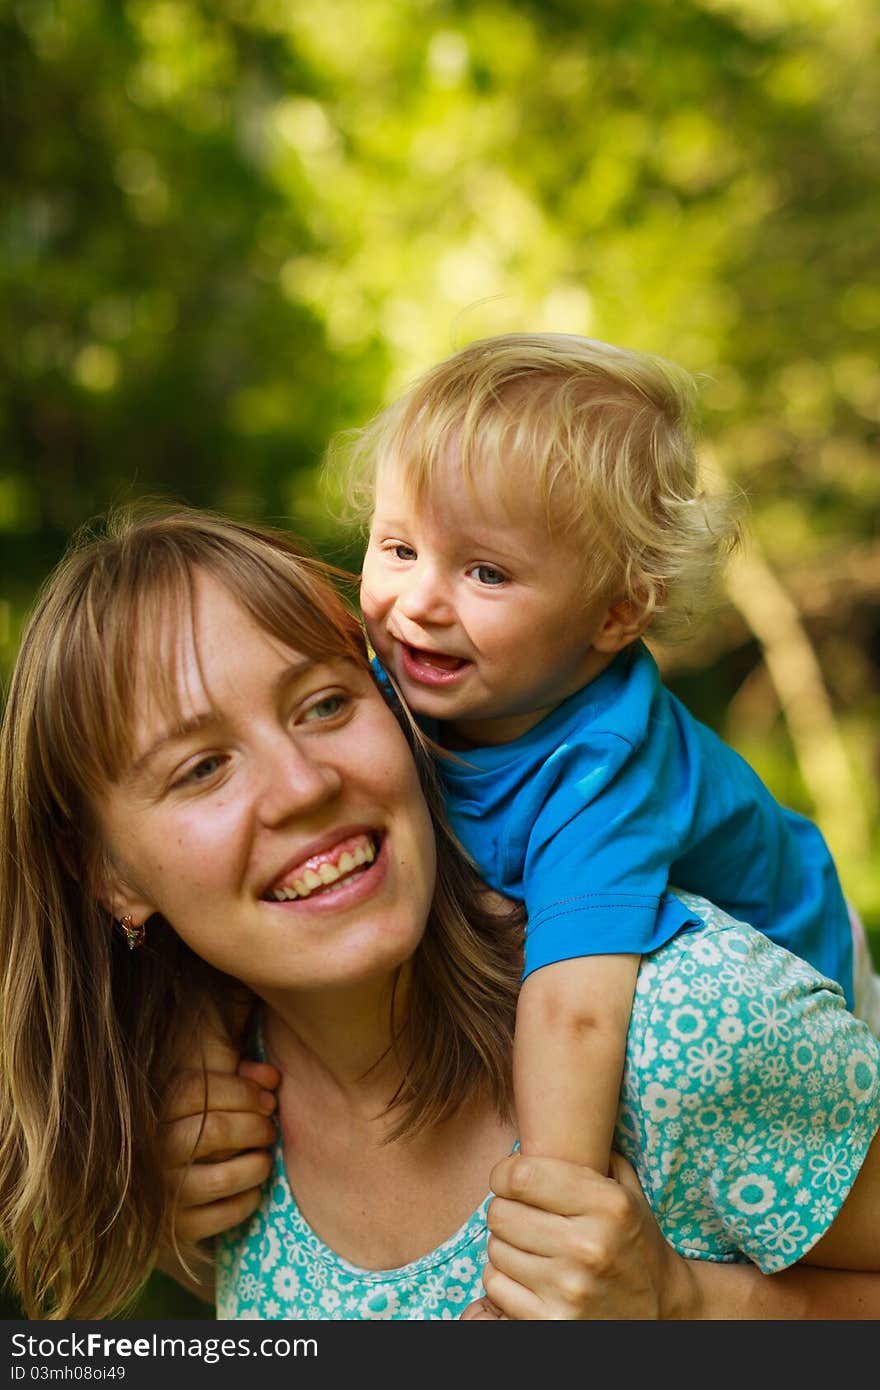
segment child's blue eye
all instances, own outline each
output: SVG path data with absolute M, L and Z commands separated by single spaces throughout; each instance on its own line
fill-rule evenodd
M 393 547 L 393 553 L 395 557 L 400 560 L 407 561 L 412 560 L 416 558 L 416 553 L 413 548 L 404 544 L 398 544 Z
M 479 583 L 488 586 L 497 586 L 505 582 L 505 575 L 493 566 L 485 565 L 477 565 L 469 572 L 477 579 Z

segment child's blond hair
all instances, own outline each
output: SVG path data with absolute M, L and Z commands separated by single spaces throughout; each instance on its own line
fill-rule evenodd
M 331 447 L 329 465 L 345 469 L 348 516 L 362 524 L 369 521 L 378 467 L 403 463 L 407 485 L 418 504 L 428 496 L 438 471 L 448 466 L 450 446 L 455 446 L 463 473 L 477 500 L 487 469 L 504 496 L 511 459 L 517 466 L 514 505 L 526 498 L 543 510 L 550 534 L 575 538 L 583 550 L 585 586 L 632 602 L 652 620 L 652 634 L 662 641 L 681 640 L 704 612 L 722 561 L 738 541 L 739 529 L 731 499 L 707 494 L 699 487 L 692 426 L 697 393 L 695 381 L 685 370 L 663 359 L 571 334 L 509 334 L 476 341 L 430 369 L 363 429 L 341 437 Z

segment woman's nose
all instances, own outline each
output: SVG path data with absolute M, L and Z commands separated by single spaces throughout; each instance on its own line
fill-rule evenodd
M 272 749 L 268 751 L 259 800 L 260 817 L 266 825 L 276 825 L 299 815 L 305 815 L 332 800 L 338 793 L 342 784 L 340 773 L 333 764 L 302 748 L 294 736 L 277 740 Z

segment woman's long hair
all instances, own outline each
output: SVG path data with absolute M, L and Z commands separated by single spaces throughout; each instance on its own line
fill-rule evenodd
M 238 600 L 264 631 L 311 657 L 368 663 L 362 629 L 332 584 L 330 571 L 278 532 L 187 509 L 155 508 L 114 514 L 101 530 L 81 533 L 44 587 L 23 636 L 0 732 L 0 1226 L 14 1282 L 28 1317 L 97 1318 L 116 1312 L 134 1296 L 151 1269 L 169 1225 L 169 1197 L 161 1179 L 160 1118 L 170 1078 L 206 1007 L 232 1003 L 236 985 L 197 957 L 159 917 L 151 920 L 148 944 L 132 956 L 100 895 L 108 868 L 93 807 L 130 759 L 136 679 L 149 652 L 158 696 L 175 706 L 175 643 L 192 614 L 194 574 L 207 572 Z M 394 1039 L 405 1077 L 390 1107 L 397 1110 L 393 1137 L 410 1135 L 444 1118 L 482 1087 L 502 1115 L 511 1109 L 510 1049 L 519 973 L 517 924 L 484 910 L 478 877 L 445 830 L 428 758 L 419 756 L 424 785 L 438 824 L 438 884 L 429 924 L 413 964 Z

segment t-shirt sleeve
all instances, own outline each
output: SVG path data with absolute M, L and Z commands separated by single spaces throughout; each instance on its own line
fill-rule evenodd
M 769 1274 L 800 1260 L 829 1228 L 850 1191 L 880 1124 L 880 1044 L 867 1027 L 848 1012 L 840 989 L 760 934 L 727 919 L 722 929 L 693 932 L 642 964 L 631 1022 L 621 1110 L 615 1144 L 634 1163 L 665 1236 L 683 1256 L 721 1260 L 748 1259 Z
M 561 745 L 548 760 L 513 811 L 512 824 L 524 827 L 525 844 L 517 844 L 515 832 L 508 847 L 512 861 L 520 855 L 523 866 L 523 894 L 528 916 L 525 974 L 547 963 L 590 954 L 651 952 L 695 920 L 678 899 L 667 895 L 669 869 L 678 851 L 676 791 L 661 763 L 661 754 L 648 743 L 635 747 L 610 731 Z

